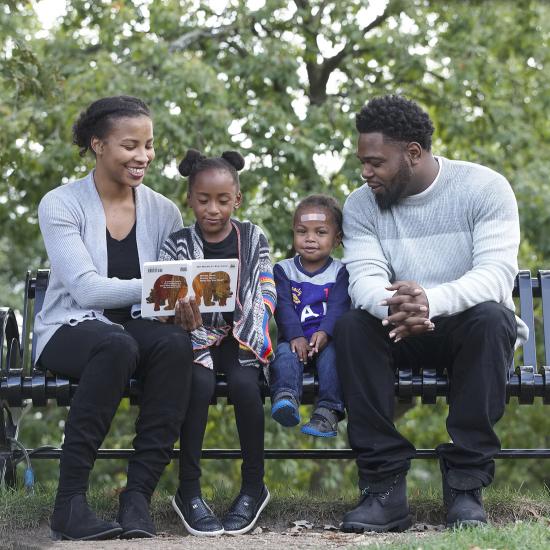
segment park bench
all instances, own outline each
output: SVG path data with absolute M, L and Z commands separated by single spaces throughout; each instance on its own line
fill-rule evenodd
M 42 307 L 49 276 L 49 270 L 38 270 L 35 277 L 27 272 L 21 336 L 14 312 L 8 308 L 0 308 L 0 479 L 3 473 L 7 484 L 15 483 L 15 465 L 25 451 L 34 458 L 59 458 L 61 450 L 57 448 L 30 449 L 23 451 L 17 440 L 17 415 L 13 413 L 30 402 L 35 407 L 42 407 L 53 401 L 59 406 L 69 406 L 78 382 L 35 369 L 35 344 L 31 335 L 35 317 Z M 507 403 L 512 397 L 517 398 L 520 404 L 533 404 L 536 398 L 541 398 L 544 404 L 550 404 L 550 270 L 539 270 L 535 278 L 529 270 L 521 270 L 516 278 L 514 296 L 518 298 L 520 315 L 529 327 L 530 337 L 516 356 L 516 366 L 511 365 L 507 386 Z M 423 369 L 418 372 L 396 368 L 395 393 L 400 402 L 410 402 L 418 396 L 423 403 L 434 404 L 437 398 L 447 395 L 449 385 L 445 371 L 437 372 L 433 369 Z M 265 458 L 312 458 L 317 459 L 354 457 L 352 449 L 266 449 Z M 550 449 L 502 449 L 497 458 L 550 458 Z M 303 404 L 313 404 L 318 390 L 318 383 L 313 372 L 305 372 L 304 377 Z M 203 449 L 203 458 L 240 458 L 240 451 L 229 449 Z M 131 449 L 99 449 L 98 458 L 124 458 L 129 456 Z M 130 380 L 125 394 L 134 405 L 139 399 L 140 388 L 137 380 Z M 540 332 L 541 324 L 545 358 L 542 366 L 537 362 L 536 329 Z M 214 400 L 227 397 L 227 384 L 221 375 L 217 380 Z M 418 449 L 416 458 L 435 458 L 435 451 L 429 449 Z M 267 387 L 263 387 L 264 397 L 268 394 Z M 177 457 L 178 450 L 173 450 L 173 457 Z

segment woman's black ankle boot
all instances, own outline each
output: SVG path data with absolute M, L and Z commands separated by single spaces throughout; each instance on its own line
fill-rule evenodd
M 88 505 L 84 494 L 78 494 L 60 503 L 56 503 L 50 522 L 51 532 L 51 536 L 53 540 L 101 540 L 115 538 L 122 532 L 121 526 L 116 522 L 108 522 L 97 517 Z

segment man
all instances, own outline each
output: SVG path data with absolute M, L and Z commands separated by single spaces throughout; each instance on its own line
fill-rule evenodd
M 349 196 L 344 207 L 344 260 L 350 276 L 349 291 L 354 308 L 339 319 L 334 333 L 339 362 L 338 368 L 348 410 L 348 436 L 357 456 L 361 497 L 358 505 L 343 517 L 343 531 L 403 530 L 411 526 L 406 491 L 406 475 L 416 448 L 397 431 L 393 423 L 395 367 L 447 367 L 450 382 L 448 432 L 452 441 L 438 446 L 448 526 L 487 523 L 480 492 L 494 480 L 494 456 L 501 447 L 493 428 L 504 412 L 506 376 L 512 362 L 515 340 L 525 341 L 528 329 L 513 313 L 512 289 L 517 270 L 519 227 L 516 199 L 506 178 L 484 166 L 434 156 L 431 151 L 432 120 L 417 104 L 397 95 L 372 99 L 355 117 L 359 134 L 357 151 L 365 184 Z

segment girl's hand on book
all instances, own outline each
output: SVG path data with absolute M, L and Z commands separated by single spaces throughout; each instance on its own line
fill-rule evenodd
M 194 297 L 185 297 L 177 301 L 175 309 L 175 317 L 174 322 L 181 325 L 184 330 L 191 332 L 202 326 L 202 317 Z

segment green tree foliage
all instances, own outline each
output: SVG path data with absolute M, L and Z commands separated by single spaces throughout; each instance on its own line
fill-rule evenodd
M 154 110 L 157 157 L 146 182 L 181 205 L 187 223 L 192 218 L 185 208 L 185 188 L 174 166 L 189 146 L 217 154 L 228 148 L 239 148 L 246 156 L 248 166 L 242 177 L 244 203 L 240 215 L 260 223 L 269 235 L 276 260 L 289 251 L 291 214 L 298 199 L 313 191 L 330 192 L 342 200 L 361 183 L 355 153 L 354 113 L 373 95 L 400 92 L 418 100 L 428 110 L 436 125 L 435 153 L 489 165 L 509 177 L 518 198 L 522 227 L 521 266 L 543 267 L 550 257 L 550 196 L 543 191 L 550 163 L 550 138 L 546 115 L 550 102 L 549 56 L 550 6 L 541 0 L 467 1 L 268 0 L 253 3 L 228 0 L 222 10 L 218 3 L 189 0 L 70 0 L 58 25 L 48 32 L 41 30 L 30 1 L 9 1 L 0 8 L 0 111 L 2 118 L 0 145 L 0 303 L 20 307 L 23 271 L 47 264 L 36 220 L 36 205 L 46 191 L 83 174 L 92 166 L 71 144 L 71 125 L 82 108 L 100 96 L 125 93 L 141 96 Z M 344 478 L 354 481 L 354 466 L 348 462 L 269 462 L 269 482 L 337 489 Z M 499 427 L 505 446 L 548 445 L 549 421 L 545 408 L 510 406 Z M 444 426 L 445 405 L 412 408 L 399 422 L 402 429 L 420 447 L 433 446 L 447 437 Z M 27 420 L 22 434 L 26 444 L 58 443 L 65 411 L 47 407 L 35 420 Z M 238 447 L 231 407 L 212 407 L 206 440 L 207 447 Z M 347 446 L 343 434 L 332 443 L 320 443 L 275 425 L 266 417 L 266 447 Z M 534 468 L 525 462 L 500 466 L 510 482 L 536 485 L 550 477 L 547 465 Z M 134 413 L 123 403 L 106 446 L 130 446 Z M 237 479 L 238 463 L 207 463 L 204 468 L 211 483 Z M 95 475 L 123 480 L 123 462 L 101 463 Z M 424 463 L 416 465 L 413 479 L 431 478 L 437 467 Z M 175 486 L 174 464 L 162 482 Z M 51 475 L 56 466 L 43 464 L 44 476 Z

